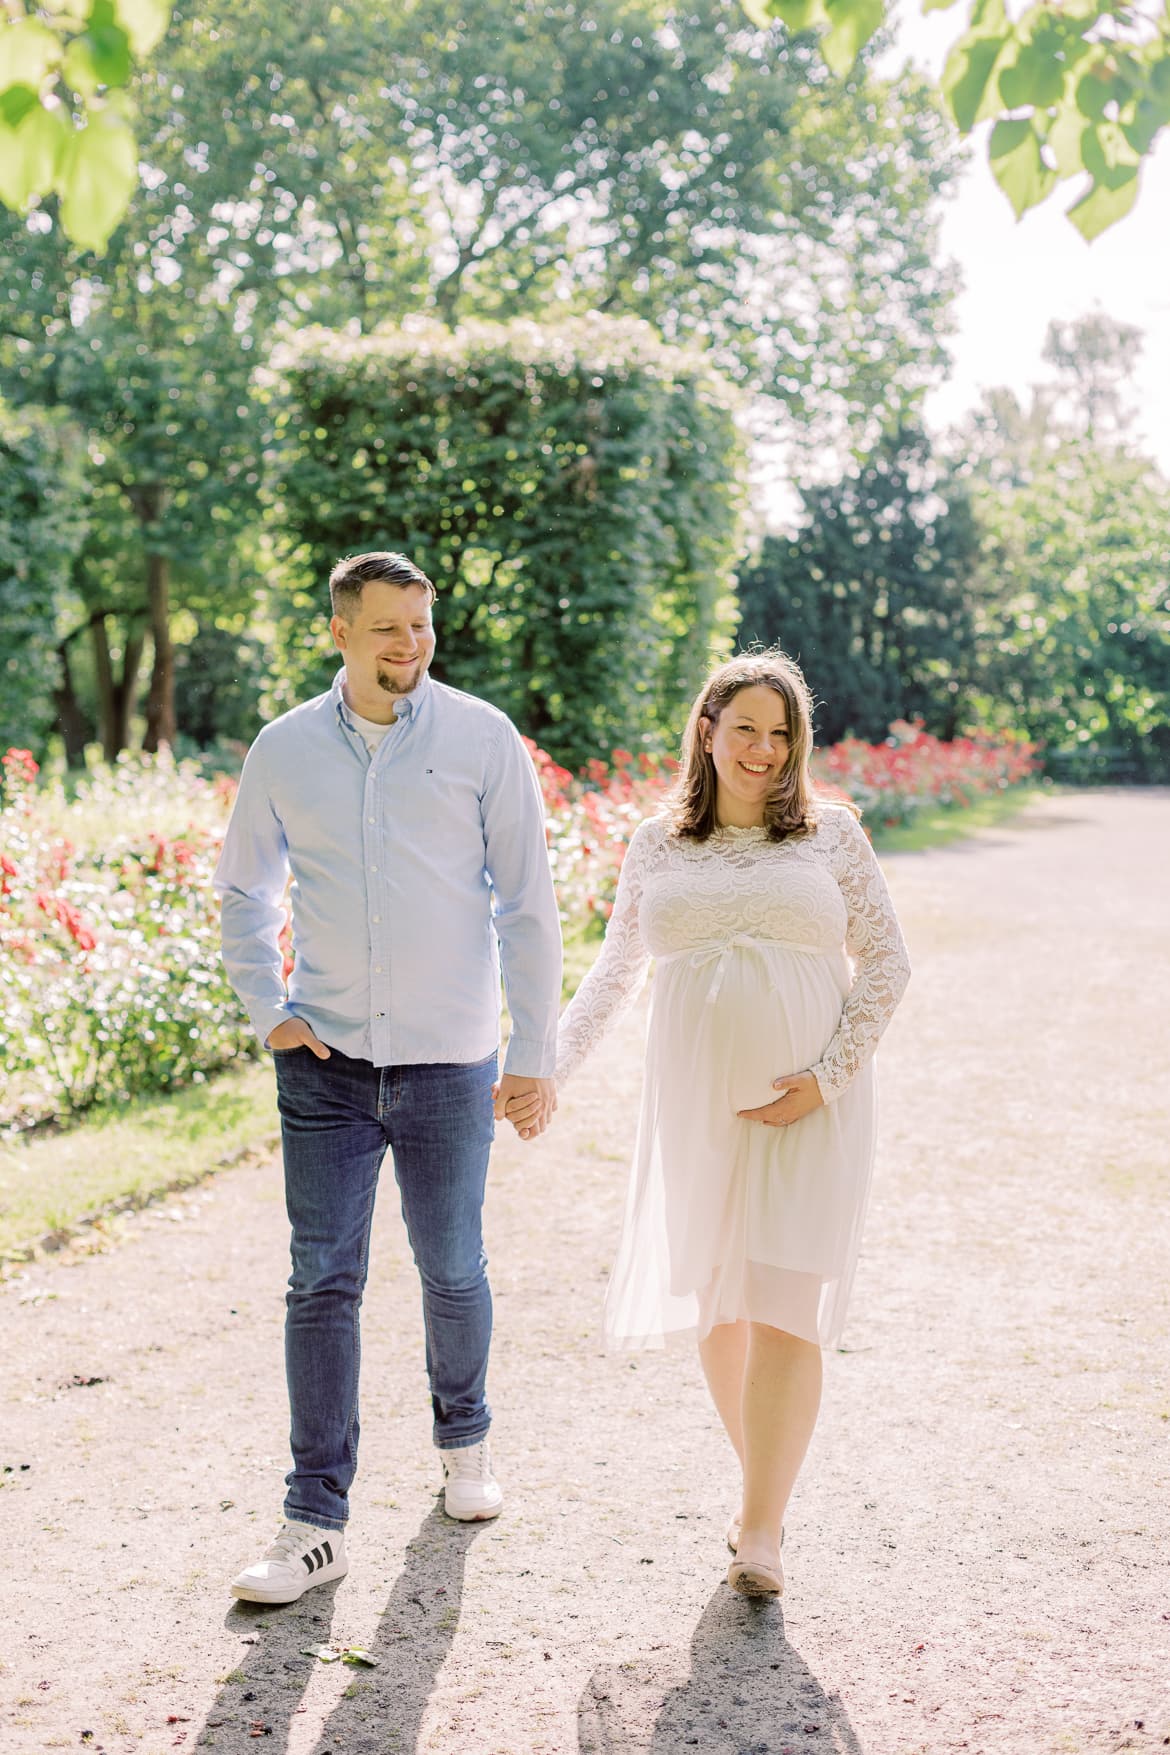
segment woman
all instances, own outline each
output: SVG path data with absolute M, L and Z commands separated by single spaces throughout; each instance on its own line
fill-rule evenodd
M 603 950 L 560 1021 L 557 1079 L 572 1074 L 641 987 L 651 956 L 656 960 L 641 1112 L 622 1233 L 605 1307 L 606 1341 L 625 1347 L 659 1346 L 670 1332 L 695 1331 L 709 1390 L 743 1468 L 741 1511 L 729 1530 L 731 1586 L 747 1595 L 778 1595 L 783 1588 L 780 1548 L 784 1511 L 815 1424 L 821 1391 L 821 1350 L 841 1335 L 867 1199 L 875 1131 L 874 1049 L 907 984 L 908 959 L 880 868 L 851 807 L 815 797 L 810 778 L 811 702 L 798 666 L 778 651 L 737 657 L 715 671 L 692 707 L 679 779 L 664 813 L 641 824 L 630 841 Z

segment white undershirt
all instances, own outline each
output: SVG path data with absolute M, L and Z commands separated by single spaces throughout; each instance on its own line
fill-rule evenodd
M 382 740 L 395 724 L 395 720 L 385 723 L 373 722 L 357 714 L 353 709 L 349 708 L 349 715 L 355 728 L 363 739 L 371 756 L 376 754 Z

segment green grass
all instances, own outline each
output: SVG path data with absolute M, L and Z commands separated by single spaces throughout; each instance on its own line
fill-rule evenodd
M 66 1237 L 85 1220 L 114 1208 L 139 1206 L 161 1192 L 191 1185 L 250 1149 L 272 1149 L 279 1138 L 272 1069 L 267 1061 L 254 1062 L 169 1097 L 136 1100 L 115 1108 L 91 1112 L 82 1123 L 69 1129 L 0 1140 L 0 1258 L 13 1256 L 51 1232 Z
M 910 825 L 886 829 L 875 820 L 869 823 L 875 848 L 880 852 L 915 852 L 949 844 L 1007 819 L 1044 794 L 1046 789 L 1031 784 L 979 799 L 969 807 L 940 807 L 920 813 Z

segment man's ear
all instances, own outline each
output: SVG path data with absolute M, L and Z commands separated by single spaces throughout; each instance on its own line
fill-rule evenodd
M 349 627 L 341 616 L 335 615 L 331 619 L 329 625 L 335 648 L 342 652 L 346 651 Z

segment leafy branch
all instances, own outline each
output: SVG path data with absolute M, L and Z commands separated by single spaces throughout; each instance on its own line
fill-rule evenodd
M 965 135 L 987 121 L 992 123 L 988 145 L 991 169 L 1018 217 L 1047 198 L 1065 180 L 1082 175 L 1085 184 L 1067 215 L 1089 241 L 1130 212 L 1137 198 L 1142 164 L 1170 117 L 1170 11 L 1147 14 L 1125 0 L 1037 0 L 1012 20 L 1001 0 L 972 0 L 966 28 L 953 44 L 941 77 L 941 91 L 955 121 Z M 887 19 L 887 0 L 742 0 L 746 13 L 761 28 L 778 19 L 792 32 L 820 31 L 820 49 L 831 71 L 844 78 L 866 44 Z M 923 13 L 951 9 L 958 0 L 923 0 Z
M 6 0 L 0 28 L 0 202 L 23 213 L 34 200 L 55 194 L 59 198 L 61 226 L 78 246 L 100 253 L 127 209 L 138 183 L 138 160 L 132 108 L 126 89 L 137 65 L 159 44 L 171 19 L 171 0 L 49 0 L 41 6 L 26 7 L 21 0 Z

